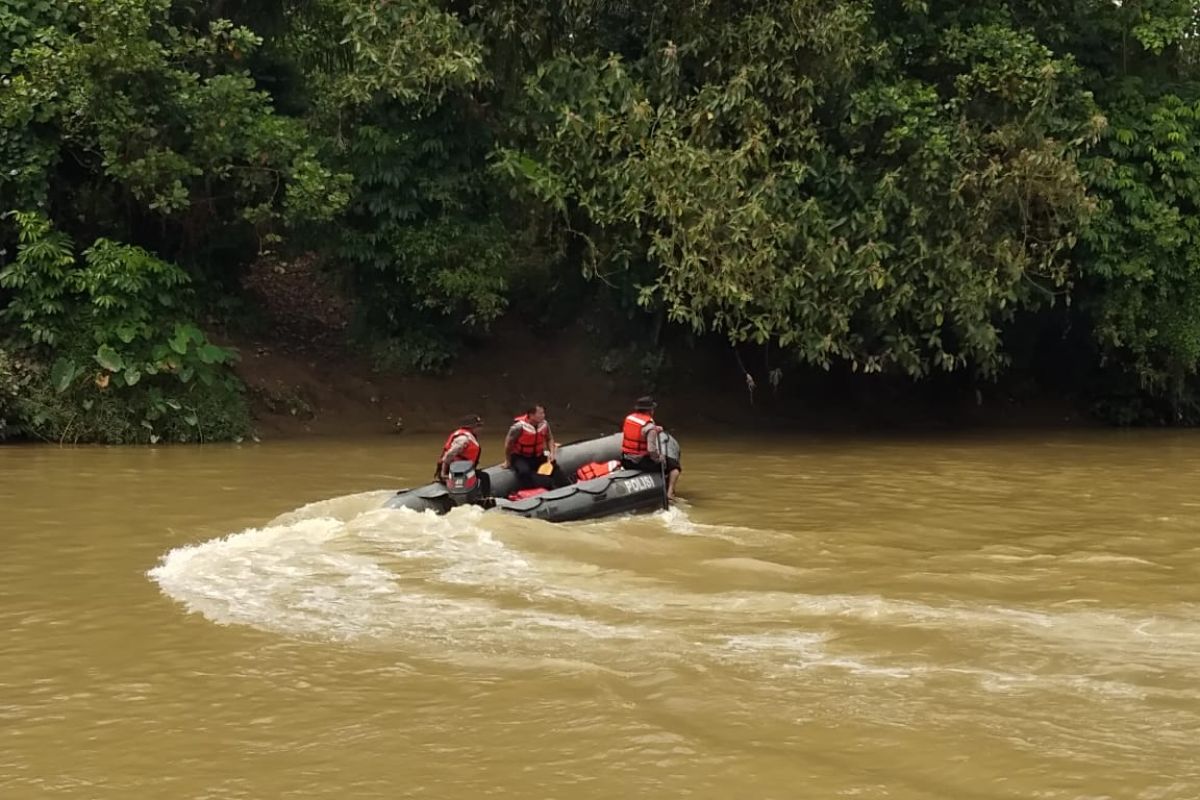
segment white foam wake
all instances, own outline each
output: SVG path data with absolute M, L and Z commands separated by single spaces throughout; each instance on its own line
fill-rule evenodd
M 802 684 L 820 673 L 883 681 L 969 679 L 989 693 L 1041 689 L 1140 698 L 1145 688 L 1127 683 L 1131 658 L 1145 671 L 1175 671 L 1200 649 L 1200 624 L 1185 616 L 1138 617 L 1110 609 L 1020 609 L 945 599 L 898 599 L 878 595 L 806 591 L 807 570 L 752 555 L 760 533 L 749 528 L 697 524 L 680 508 L 648 517 L 560 527 L 466 508 L 441 516 L 380 508 L 388 493 L 368 493 L 318 502 L 282 515 L 263 526 L 170 551 L 149 574 L 169 598 L 217 623 L 246 625 L 285 635 L 400 649 L 417 655 L 455 659 L 560 659 L 608 669 L 635 669 L 649 660 L 722 664 Z M 930 662 L 902 649 L 863 651 L 861 643 L 864 628 L 894 638 L 895 631 L 914 631 L 934 642 L 949 638 L 978 660 Z M 703 586 L 670 579 L 674 574 L 703 576 Z M 638 553 L 669 568 L 644 568 Z M 855 630 L 858 644 L 842 643 L 847 630 Z

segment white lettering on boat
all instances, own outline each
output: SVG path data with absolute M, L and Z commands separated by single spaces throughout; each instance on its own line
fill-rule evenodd
M 631 494 L 652 489 L 654 485 L 653 478 L 648 475 L 643 475 L 627 479 L 621 483 L 627 494 Z

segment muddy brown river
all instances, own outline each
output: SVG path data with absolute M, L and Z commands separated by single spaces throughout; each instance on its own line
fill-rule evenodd
M 145 449 L 0 447 L 0 799 L 557 798 L 854 798 L 858 800 L 1195 800 L 1200 797 L 1200 435 L 1159 433 L 1015 434 L 934 438 L 737 439 L 687 437 L 683 432 L 683 503 L 668 513 L 560 526 L 462 509 L 442 518 L 379 508 L 391 489 L 425 480 L 440 437 Z

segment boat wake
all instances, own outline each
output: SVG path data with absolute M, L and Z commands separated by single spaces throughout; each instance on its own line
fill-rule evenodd
M 831 569 L 822 563 L 784 562 L 782 541 L 803 552 L 794 534 L 695 522 L 684 507 L 646 516 L 556 526 L 465 507 L 444 515 L 380 508 L 389 492 L 371 492 L 315 503 L 282 515 L 263 526 L 168 552 L 149 574 L 167 596 L 218 624 L 248 626 L 286 636 L 403 652 L 408 657 L 526 667 L 571 664 L 621 673 L 637 672 L 649 662 L 671 669 L 729 669 L 789 684 L 920 681 L 956 692 L 967 682 L 982 693 L 1017 694 L 1043 690 L 1130 700 L 1189 691 L 1184 683 L 1200 678 L 1191 655 L 1200 650 L 1200 625 L 1194 608 L 1147 616 L 1118 609 L 1067 607 L 1020 608 L 947 595 L 904 598 L 844 590 L 854 576 L 843 576 L 842 591 L 827 591 Z

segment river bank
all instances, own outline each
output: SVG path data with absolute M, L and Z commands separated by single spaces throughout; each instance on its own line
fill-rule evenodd
M 765 370 L 750 370 L 752 389 L 743 363 L 729 350 L 690 347 L 676 343 L 663 345 L 660 373 L 648 377 L 630 353 L 595 346 L 582 326 L 575 326 L 547 339 L 522 326 L 507 323 L 476 349 L 466 351 L 444 376 L 409 375 L 375 369 L 364 356 L 336 343 L 312 346 L 294 339 L 262 337 L 230 340 L 242 355 L 235 371 L 248 387 L 257 435 L 269 438 L 345 435 L 387 435 L 444 431 L 465 413 L 480 413 L 490 425 L 501 427 L 529 402 L 543 403 L 560 429 L 586 430 L 614 428 L 636 396 L 652 391 L 659 400 L 659 417 L 665 424 L 703 431 L 746 429 L 759 431 L 838 432 L 1016 428 L 1055 429 L 1098 425 L 1069 399 L 1009 382 L 975 384 L 956 375 L 923 383 L 795 369 L 773 390 Z

